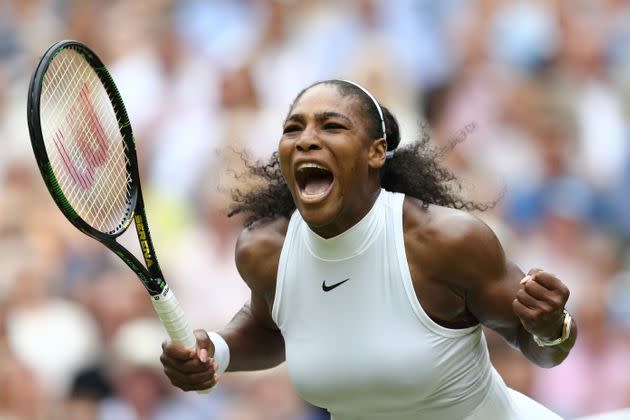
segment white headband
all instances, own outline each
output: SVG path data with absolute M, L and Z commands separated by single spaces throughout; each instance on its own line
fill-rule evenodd
M 359 88 L 360 89 L 372 100 L 376 107 L 379 115 L 382 129 L 383 137 L 386 141 L 387 139 L 386 130 L 384 118 L 382 110 L 380 105 L 373 95 L 366 89 L 360 85 L 354 82 L 347 80 L 342 80 Z

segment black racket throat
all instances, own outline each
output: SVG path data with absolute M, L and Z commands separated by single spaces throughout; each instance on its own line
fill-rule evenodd
M 147 279 L 143 281 L 144 285 L 152 296 L 158 295 L 163 292 L 166 286 L 162 272 L 158 262 L 157 257 L 151 237 L 148 224 L 141 193 L 139 191 L 138 196 L 138 203 L 133 218 L 138 239 L 146 268 Z
M 133 222 L 136 232 L 144 264 L 132 253 L 116 241 L 117 237 L 124 232 L 124 230 L 117 235 L 106 235 L 92 229 L 92 232 L 83 231 L 88 235 L 92 237 L 105 245 L 127 264 L 136 274 L 149 294 L 154 297 L 160 295 L 166 290 L 167 286 L 158 261 L 149 228 L 141 192 L 138 189 L 137 196 L 136 207 L 129 222 Z

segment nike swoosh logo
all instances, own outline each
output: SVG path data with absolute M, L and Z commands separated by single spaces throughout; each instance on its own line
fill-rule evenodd
M 322 284 L 322 288 L 324 292 L 328 292 L 339 286 L 344 283 L 350 280 L 349 278 L 346 279 L 340 282 L 327 286 L 325 280 Z

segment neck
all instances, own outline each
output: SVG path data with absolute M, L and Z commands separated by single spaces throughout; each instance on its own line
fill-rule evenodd
M 323 226 L 315 226 L 309 225 L 309 228 L 320 237 L 327 239 L 334 237 L 346 231 L 363 219 L 372 208 L 378 197 L 381 191 L 380 187 L 368 190 L 365 194 L 361 194 L 362 198 L 354 200 L 354 203 L 346 208 L 338 215 L 334 221 Z

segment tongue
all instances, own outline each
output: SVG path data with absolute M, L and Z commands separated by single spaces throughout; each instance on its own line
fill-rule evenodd
M 330 179 L 326 177 L 318 178 L 313 177 L 307 181 L 304 188 L 304 192 L 308 195 L 315 195 L 323 193 L 329 187 L 331 183 Z

